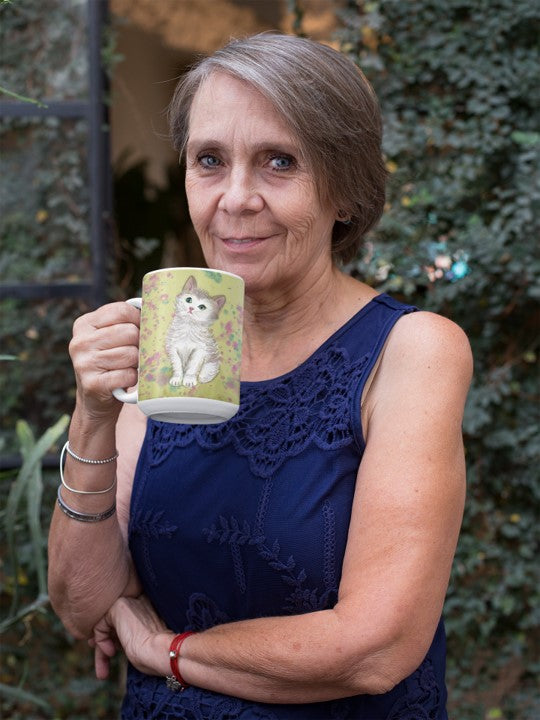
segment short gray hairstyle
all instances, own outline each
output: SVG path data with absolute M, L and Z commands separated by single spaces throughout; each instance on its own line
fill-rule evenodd
M 320 197 L 331 204 L 345 221 L 335 221 L 332 237 L 332 248 L 335 258 L 345 263 L 353 259 L 360 249 L 363 237 L 379 220 L 384 207 L 387 173 L 381 151 L 382 125 L 378 101 L 370 84 L 357 66 L 344 55 L 330 47 L 305 38 L 275 33 L 262 33 L 245 38 L 233 40 L 210 56 L 198 61 L 180 79 L 169 108 L 169 124 L 174 147 L 183 155 L 188 140 L 190 111 L 193 99 L 201 84 L 214 72 L 223 72 L 250 84 L 273 104 L 299 141 L 304 159 L 313 172 Z

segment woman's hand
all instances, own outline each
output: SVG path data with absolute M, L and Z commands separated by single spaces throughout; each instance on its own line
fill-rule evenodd
M 168 630 L 155 611 L 149 600 L 143 594 L 136 598 L 120 597 L 94 629 L 94 637 L 88 641 L 95 651 L 95 672 L 98 679 L 108 678 L 110 660 L 115 654 L 117 649 L 122 648 L 129 661 L 140 671 L 152 675 L 166 675 L 170 673 L 168 650 L 175 633 Z
M 112 390 L 121 387 L 132 387 L 137 381 L 138 352 L 140 311 L 125 302 L 118 302 L 105 305 L 93 312 L 83 315 L 75 321 L 69 349 L 76 377 L 78 402 L 92 417 L 103 418 L 114 414 L 116 419 L 121 406 L 112 395 Z

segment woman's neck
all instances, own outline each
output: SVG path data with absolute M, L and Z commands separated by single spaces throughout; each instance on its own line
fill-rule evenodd
M 255 381 L 279 376 L 295 368 L 308 357 L 329 337 L 362 307 L 375 293 L 371 288 L 345 275 L 333 266 L 330 271 L 304 280 L 268 295 L 246 296 L 244 323 L 242 379 Z

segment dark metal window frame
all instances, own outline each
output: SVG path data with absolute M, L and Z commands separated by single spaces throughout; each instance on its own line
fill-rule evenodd
M 0 299 L 13 298 L 27 300 L 61 298 L 82 298 L 96 308 L 107 300 L 106 273 L 106 260 L 111 232 L 112 194 L 108 108 L 105 101 L 108 83 L 101 59 L 103 32 L 108 22 L 108 0 L 87 0 L 89 79 L 88 101 L 46 101 L 46 108 L 29 103 L 4 101 L 0 102 L 0 117 L 34 117 L 85 118 L 88 123 L 87 160 L 88 169 L 90 214 L 89 219 L 91 259 L 91 278 L 90 282 L 37 284 L 4 282 L 0 284 Z

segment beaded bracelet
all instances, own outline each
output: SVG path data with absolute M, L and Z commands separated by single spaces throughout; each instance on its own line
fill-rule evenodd
M 59 467 L 61 482 L 64 487 L 71 492 L 82 495 L 95 495 L 104 494 L 110 491 L 115 487 L 117 480 L 116 475 L 113 482 L 107 489 L 92 491 L 88 491 L 75 489 L 68 485 L 64 478 L 63 468 L 65 455 L 67 452 L 76 459 L 82 462 L 90 464 L 105 464 L 114 460 L 118 457 L 118 452 L 114 457 L 104 460 L 89 460 L 81 458 L 73 453 L 69 446 L 69 441 L 67 441 L 62 449 L 60 457 Z
M 110 508 L 103 512 L 92 514 L 79 512 L 69 507 L 64 501 L 61 494 L 61 489 L 62 485 L 58 486 L 57 500 L 58 506 L 69 518 L 80 522 L 93 523 L 99 522 L 107 519 L 115 513 L 116 509 L 116 500 Z
M 87 459 L 82 457 L 77 454 L 69 447 L 69 439 L 65 444 L 63 450 L 68 452 L 74 459 L 82 463 L 91 464 L 106 464 L 112 462 L 118 458 L 118 452 L 116 451 L 114 455 L 108 458 L 104 459 Z
M 194 631 L 187 631 L 174 637 L 171 643 L 169 652 L 170 664 L 172 675 L 166 677 L 167 688 L 174 691 L 184 691 L 189 686 L 181 676 L 178 663 L 180 658 L 180 650 L 183 643 L 186 638 L 194 633 Z

